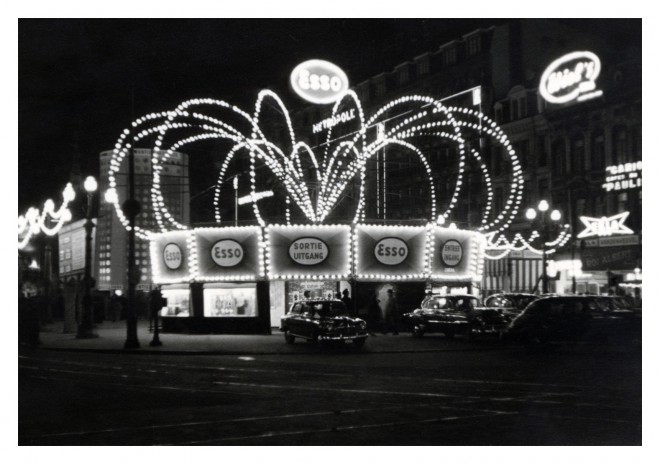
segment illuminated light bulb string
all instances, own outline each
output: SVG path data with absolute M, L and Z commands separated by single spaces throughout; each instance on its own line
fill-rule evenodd
M 43 232 L 45 234 L 49 236 L 53 236 L 59 232 L 64 224 L 72 219 L 72 214 L 68 207 L 69 203 L 75 199 L 75 192 L 70 182 L 67 184 L 62 194 L 63 200 L 59 208 L 55 211 L 55 203 L 49 199 L 45 201 L 42 213 L 36 208 L 30 207 L 26 213 L 18 216 L 18 249 L 20 250 L 25 248 L 33 236 Z M 54 223 L 49 227 L 49 222 Z
M 524 238 L 518 233 L 511 242 L 503 235 L 520 211 L 524 184 L 520 162 L 507 136 L 495 122 L 481 112 L 469 108 L 449 107 L 432 97 L 416 95 L 401 97 L 386 104 L 367 119 L 357 95 L 349 90 L 333 107 L 331 117 L 336 117 L 348 108 L 357 110 L 357 117 L 345 123 L 351 124 L 352 132 L 337 139 L 332 139 L 333 127 L 329 127 L 320 162 L 314 150 L 306 143 L 298 141 L 287 108 L 276 93 L 264 89 L 258 95 L 252 115 L 224 101 L 212 99 L 193 99 L 183 102 L 172 111 L 153 113 L 137 119 L 132 124 L 132 131 L 126 129 L 119 138 L 114 148 L 109 170 L 109 185 L 113 191 L 116 187 L 116 175 L 132 144 L 153 139 L 153 184 L 151 198 L 158 231 L 148 231 L 136 226 L 136 235 L 147 239 L 150 233 L 189 229 L 170 214 L 162 193 L 161 178 L 164 165 L 175 151 L 184 150 L 188 145 L 207 140 L 223 140 L 233 144 L 226 154 L 220 168 L 213 198 L 214 218 L 219 224 L 223 221 L 220 213 L 221 193 L 232 160 L 246 154 L 249 160 L 250 194 L 257 194 L 257 168 L 262 166 L 284 186 L 287 224 L 291 224 L 291 208 L 297 208 L 311 224 L 323 224 L 337 205 L 347 187 L 357 180 L 358 193 L 353 224 L 365 222 L 365 206 L 366 164 L 381 150 L 387 147 L 398 147 L 415 155 L 426 171 L 432 222 L 440 226 L 449 223 L 463 191 L 464 178 L 468 163 L 476 163 L 486 186 L 487 198 L 478 231 L 488 236 L 487 249 L 503 256 L 509 251 L 522 247 L 537 252 L 532 243 L 536 237 Z M 445 211 L 438 212 L 433 170 L 428 160 L 416 144 L 420 138 L 431 135 L 456 145 L 458 156 L 458 168 L 453 192 Z M 467 147 L 468 140 L 490 139 L 492 144 L 501 146 L 506 169 L 510 179 L 502 211 L 493 211 L 493 185 L 487 166 L 478 150 Z M 266 100 L 274 102 L 288 130 L 287 149 L 266 138 L 260 123 Z M 367 130 L 388 123 L 389 127 L 374 141 L 367 141 Z M 251 205 L 261 227 L 267 227 L 267 220 L 256 201 Z M 128 220 L 124 217 L 115 192 L 110 192 L 120 221 L 128 229 Z M 562 231 L 553 247 L 561 246 L 571 237 L 567 231 Z M 315 203 L 307 180 L 310 175 L 313 183 L 320 186 Z M 128 141 L 130 133 L 136 134 Z

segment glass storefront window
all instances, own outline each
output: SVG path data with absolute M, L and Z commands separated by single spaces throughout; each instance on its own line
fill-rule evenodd
M 256 284 L 208 284 L 204 286 L 203 294 L 204 298 L 204 317 L 257 317 Z
M 167 306 L 161 310 L 161 317 L 190 317 L 190 291 L 187 287 L 183 288 L 167 288 L 164 285 L 161 290 L 163 296 L 167 301 Z

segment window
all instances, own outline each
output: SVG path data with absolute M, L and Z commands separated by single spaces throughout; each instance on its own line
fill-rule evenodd
M 398 71 L 397 75 L 398 77 L 398 81 L 400 85 L 407 83 L 409 79 L 409 75 L 408 66 L 402 66 Z
M 445 50 L 444 51 L 442 57 L 443 55 L 443 63 L 446 65 L 450 65 L 456 63 L 456 47 L 452 47 Z
M 620 213 L 624 212 L 628 210 L 627 205 L 628 196 L 626 192 L 622 192 L 624 193 L 619 193 L 617 196 L 617 213 Z
M 578 139 L 574 139 L 572 143 L 572 153 L 571 153 L 573 164 L 573 171 L 576 173 L 583 173 L 585 170 L 585 154 L 584 141 L 580 138 Z
M 474 55 L 480 52 L 481 48 L 481 36 L 477 35 L 477 36 L 470 37 L 467 42 L 467 54 L 470 56 Z
M 543 167 L 547 166 L 547 153 L 545 145 L 546 141 L 546 137 L 543 135 L 537 137 L 536 143 L 536 147 L 537 161 L 538 167 Z
M 492 171 L 494 176 L 497 176 L 501 174 L 501 170 L 502 166 L 501 167 L 502 159 L 502 146 L 498 146 L 493 148 L 493 153 L 494 151 Z
M 631 160 L 629 158 L 629 153 L 627 147 L 627 134 L 625 129 L 621 128 L 616 130 L 613 132 L 612 149 L 612 164 L 624 163 Z
M 542 179 L 538 181 L 538 188 L 539 198 L 549 198 L 550 196 L 549 181 L 548 179 Z
M 528 167 L 529 153 L 529 140 L 522 140 L 514 144 L 514 148 L 521 164 L 521 168 L 525 169 Z
M 592 138 L 591 157 L 591 170 L 600 170 L 604 168 L 605 150 L 604 137 L 602 133 L 598 133 Z
M 642 138 L 641 127 L 637 126 L 632 129 L 632 160 L 642 160 Z
M 551 159 L 552 167 L 552 174 L 558 176 L 562 174 L 563 164 L 563 159 L 565 155 L 565 148 L 563 140 L 558 140 L 552 143 L 552 161 Z
M 417 74 L 421 76 L 429 73 L 429 59 L 427 55 L 426 57 L 420 58 L 417 62 Z

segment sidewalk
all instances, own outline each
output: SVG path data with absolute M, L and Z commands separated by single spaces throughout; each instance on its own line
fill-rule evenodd
M 56 322 L 42 326 L 40 334 L 41 343 L 38 349 L 49 350 L 105 352 L 155 354 L 214 354 L 219 355 L 294 354 L 317 353 L 321 348 L 298 339 L 292 346 L 285 343 L 283 334 L 275 327 L 270 335 L 236 335 L 224 334 L 202 335 L 160 333 L 159 338 L 163 345 L 159 347 L 152 347 L 148 344 L 153 340 L 153 335 L 149 330 L 148 321 L 138 321 L 138 338 L 140 349 L 123 349 L 126 338 L 126 322 L 106 322 L 96 325 L 95 332 L 99 336 L 91 339 L 76 339 L 76 333 L 63 333 L 63 322 Z M 479 350 L 485 347 L 459 340 L 446 340 L 442 335 L 414 338 L 407 332 L 397 336 L 378 334 L 369 338 L 361 351 L 368 353 L 393 353 Z M 352 348 L 351 343 L 346 346 Z

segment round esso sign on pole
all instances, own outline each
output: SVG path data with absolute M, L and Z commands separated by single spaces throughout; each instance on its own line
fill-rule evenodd
M 167 268 L 171 270 L 176 270 L 180 268 L 182 264 L 183 260 L 183 255 L 181 249 L 177 244 L 173 243 L 169 243 L 164 247 L 163 252 L 163 256 L 164 262 Z
M 304 62 L 295 67 L 290 77 L 291 84 L 295 92 L 304 99 L 310 102 L 318 104 L 329 104 L 338 101 L 347 91 L 349 87 L 348 77 L 341 68 L 327 61 L 316 59 L 312 59 Z
M 460 263 L 462 259 L 463 255 L 463 248 L 461 244 L 456 240 L 447 240 L 443 245 L 441 249 L 441 258 L 445 265 L 450 267 L 454 267 Z
M 243 260 L 244 252 L 243 247 L 237 242 L 230 239 L 226 239 L 218 241 L 214 244 L 211 250 L 211 256 L 213 260 L 218 266 L 225 267 L 232 267 L 237 265 Z
M 377 260 L 383 264 L 393 266 L 401 263 L 408 257 L 408 247 L 405 241 L 392 237 L 385 238 L 376 243 L 374 250 L 374 254 Z

